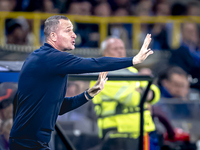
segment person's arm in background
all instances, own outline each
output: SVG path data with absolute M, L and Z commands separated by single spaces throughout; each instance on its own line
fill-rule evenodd
M 84 92 L 76 96 L 72 97 L 65 97 L 62 104 L 59 115 L 61 115 L 72 110 L 77 108 L 84 104 L 90 100 L 102 90 L 103 90 L 105 84 L 108 78 L 105 76 L 107 76 L 107 72 L 103 72 L 99 74 L 99 77 L 95 85 Z
M 152 105 L 158 102 L 160 98 L 160 90 L 156 85 L 152 84 L 150 87 L 150 89 L 147 96 L 147 100 L 146 102 L 151 105 Z M 141 68 L 139 71 L 139 75 L 146 75 L 151 76 L 152 74 L 152 73 L 151 69 L 147 68 Z M 140 87 L 142 90 L 142 91 L 147 87 L 148 83 L 147 81 L 141 81 L 140 83 Z
M 148 92 L 147 98 L 147 102 L 152 105 L 156 103 L 160 100 L 160 91 L 158 87 L 156 85 L 152 84 L 150 87 L 149 94 Z

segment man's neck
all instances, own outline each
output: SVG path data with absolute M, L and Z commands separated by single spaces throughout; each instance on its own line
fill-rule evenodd
M 57 45 L 56 47 L 56 44 L 53 42 L 49 40 L 47 40 L 46 43 L 50 44 L 52 47 L 60 51 L 63 51 L 59 49 Z

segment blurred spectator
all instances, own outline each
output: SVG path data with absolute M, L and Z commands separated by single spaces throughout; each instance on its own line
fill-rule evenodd
M 194 1 L 189 1 L 187 4 L 187 15 L 190 16 L 200 16 L 200 2 L 196 0 L 192 0 Z
M 140 17 L 141 16 L 151 16 L 152 12 L 152 7 L 151 3 L 153 2 L 149 1 L 140 1 L 136 6 L 134 10 L 135 10 L 134 13 L 135 15 Z M 141 46 L 143 42 L 143 40 L 148 32 L 149 33 L 150 33 L 150 29 L 148 25 L 149 24 L 141 24 L 141 30 L 140 34 L 137 35 L 138 40 L 139 38 L 140 46 Z
M 179 67 L 175 66 L 165 69 L 159 76 L 158 83 L 161 92 L 161 96 L 165 98 L 180 98 L 184 100 L 187 100 L 188 97 L 189 87 L 188 75 L 187 74 L 184 70 Z
M 192 23 L 188 22 L 187 23 L 183 23 L 182 28 L 182 45 L 188 48 L 190 51 L 191 52 L 199 51 L 198 43 L 199 41 L 199 33 L 198 28 L 196 23 Z
M 82 15 L 81 7 L 81 3 L 79 2 L 74 2 L 70 3 L 68 11 L 66 12 L 67 14 L 76 15 Z
M 16 84 L 8 82 L 5 82 L 0 84 L 0 118 L 3 122 L 4 121 L 13 117 L 13 105 L 12 103 L 14 99 L 17 89 L 17 88 Z
M 83 1 L 74 1 L 66 3 L 67 7 L 66 5 L 66 11 L 65 9 L 64 13 L 75 15 L 86 15 L 90 16 L 92 13 L 92 5 L 89 1 L 85 0 L 81 0 Z
M 9 150 L 9 145 L 8 143 L 10 131 L 12 126 L 13 114 L 13 102 L 17 89 L 17 85 L 14 83 L 9 82 L 5 82 L 0 84 L 0 135 L 0 149 L 3 150 Z
M 72 127 L 68 129 L 64 128 L 69 131 L 69 130 L 73 131 L 74 130 L 78 130 L 82 133 L 92 133 L 93 130 L 96 130 L 96 134 L 97 133 L 97 129 L 98 128 L 94 129 L 93 123 L 97 122 L 96 121 L 96 118 L 95 113 L 93 109 L 93 106 L 92 101 L 91 101 L 72 111 L 58 117 L 58 121 L 65 126 L 67 124 L 71 124 L 73 123 Z M 79 94 L 83 91 L 88 87 L 89 87 L 88 83 L 81 81 L 70 81 L 69 83 L 68 81 L 68 86 L 65 97 L 72 97 Z M 60 109 L 64 109 L 66 108 L 62 108 Z M 80 123 L 81 121 L 81 125 Z
M 118 7 L 125 7 L 129 5 L 130 3 L 130 1 L 128 0 L 113 0 L 114 3 L 112 4 L 115 5 Z
M 17 0 L 17 6 L 16 10 L 19 11 L 25 11 L 29 12 L 36 11 L 43 12 L 54 13 L 58 13 L 58 9 L 55 8 L 55 5 L 53 0 Z
M 5 121 L 2 123 L 1 134 L 0 143 L 1 147 L 0 148 L 3 148 L 0 150 L 9 150 L 9 137 L 10 133 L 13 123 L 13 119 L 11 119 L 13 118 L 9 119 Z
M 200 68 L 199 63 L 200 65 L 200 59 L 199 42 L 199 32 L 196 23 L 191 23 L 187 22 L 182 25 L 182 40 L 181 44 L 179 48 L 173 51 L 172 50 L 172 55 L 169 61 L 170 64 L 179 66 L 184 69 L 187 73 L 192 75 L 193 79 L 194 78 L 200 79 Z M 198 82 L 195 86 L 196 88 L 200 88 L 200 82 Z
M 19 19 L 10 19 L 6 20 L 6 36 L 7 38 L 6 43 L 9 44 L 25 45 L 28 44 L 28 36 L 29 26 L 26 20 L 22 18 L 17 18 Z
M 129 37 L 128 28 L 124 28 L 128 26 L 124 26 L 124 24 L 118 23 L 114 23 L 116 24 L 111 24 L 110 26 L 110 30 L 111 36 L 113 36 L 121 39 L 124 43 L 126 48 L 130 48 L 132 46 L 130 45 L 131 41 L 129 39 Z M 113 12 L 113 16 L 119 17 L 124 16 L 128 16 L 129 14 L 129 12 L 124 8 L 122 7 L 117 9 Z
M 59 13 L 59 10 L 55 8 L 53 1 L 54 0 L 43 0 L 43 12 L 48 13 Z
M 0 11 L 14 11 L 16 7 L 17 4 L 17 0 L 0 0 Z
M 94 15 L 96 16 L 107 17 L 111 15 L 111 11 L 112 11 L 110 6 L 109 3 L 105 2 L 101 3 L 95 6 L 93 12 L 94 10 Z
M 81 5 L 80 9 L 81 7 L 81 15 L 88 15 L 88 16 L 92 14 L 92 6 L 90 2 L 88 1 L 82 1 L 84 2 L 80 2 L 80 7 Z
M 181 16 L 186 15 L 186 8 L 185 4 L 178 2 L 176 2 L 172 4 L 171 9 L 171 15 L 176 16 L 181 15 L 183 15 Z
M 59 10 L 56 8 L 55 7 L 53 1 L 54 0 L 42 0 L 40 7 L 37 8 L 37 6 L 34 11 L 36 12 L 36 11 L 40 12 L 49 13 L 59 13 Z M 45 42 L 45 38 L 43 30 L 44 32 L 44 19 L 40 29 L 40 45 L 43 45 Z M 30 34 L 29 38 L 33 41 L 34 37 L 34 35 L 32 30 L 30 30 Z M 28 22 L 32 25 L 33 23 L 32 20 Z
M 148 0 L 145 1 L 145 0 L 141 1 L 136 5 L 136 6 L 134 10 L 134 14 L 137 16 L 151 16 L 152 14 L 152 8 L 153 4 L 152 6 L 152 1 Z
M 169 49 L 168 42 L 167 28 L 167 24 L 157 23 L 155 25 L 154 23 L 152 30 L 151 29 L 152 37 L 152 49 L 159 50 L 167 50 Z M 169 2 L 159 2 L 161 3 L 157 3 L 154 7 L 155 7 L 155 15 L 158 16 L 169 16 L 170 14 L 170 7 Z
M 98 43 L 100 39 L 99 28 L 100 27 L 96 24 L 92 24 L 76 23 L 75 28 L 75 32 L 77 35 L 76 43 L 76 47 L 98 47 Z M 110 7 L 108 3 L 102 3 L 98 4 L 94 7 L 93 12 L 95 16 L 109 16 L 111 12 L 111 11 Z M 89 5 L 88 6 L 89 2 L 82 2 L 76 3 L 77 10 L 79 6 L 80 10 L 81 11 L 79 11 L 81 15 L 91 15 L 91 4 Z M 73 11 L 69 11 L 69 13 L 76 13 Z M 83 7 L 82 5 L 84 4 L 85 6 Z M 72 3 L 73 5 L 75 4 L 73 3 Z M 87 7 L 87 11 L 86 9 Z M 69 10 L 71 10 L 70 8 Z

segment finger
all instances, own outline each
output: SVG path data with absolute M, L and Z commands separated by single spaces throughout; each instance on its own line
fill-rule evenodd
M 104 71 L 103 73 L 102 71 L 102 80 L 104 80 L 106 76 Z
M 102 85 L 102 90 L 104 88 L 106 81 L 107 83 L 108 78 L 109 77 L 105 78 L 105 79 Z
M 148 47 L 152 39 L 150 38 L 149 37 L 148 43 L 146 49 Z
M 108 73 L 109 72 L 104 72 L 104 78 L 103 79 L 105 80 Z
M 148 37 L 147 41 L 145 42 L 144 49 L 147 49 L 151 41 L 151 37 L 150 39 L 151 35 L 151 33 Z
M 104 81 L 106 83 L 108 79 L 108 77 L 106 77 Z
M 102 79 L 101 75 L 102 77 L 102 71 L 101 74 L 100 72 L 96 83 L 99 84 L 97 83 L 101 82 L 101 77 Z
M 146 36 L 143 44 L 141 50 L 146 49 L 147 49 L 148 46 L 150 42 L 149 40 L 151 39 L 150 36 L 151 38 L 151 34 L 147 34 L 147 36 Z
M 101 76 L 102 73 L 99 73 L 98 80 L 100 80 Z
M 152 54 L 154 53 L 151 49 L 147 49 L 149 50 L 146 52 L 147 57 Z

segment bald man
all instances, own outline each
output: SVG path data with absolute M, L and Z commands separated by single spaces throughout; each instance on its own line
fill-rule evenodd
M 108 81 L 105 85 L 103 90 L 96 96 L 94 97 L 93 102 L 95 105 L 95 110 L 98 117 L 99 134 L 101 139 L 105 140 L 102 149 L 105 150 L 113 150 L 138 149 L 138 145 L 140 133 L 139 129 L 140 119 L 139 105 L 142 92 L 141 91 L 147 86 L 147 82 L 129 81 Z M 149 88 L 151 89 L 147 97 L 147 102 L 144 107 L 144 130 L 145 134 L 144 139 L 145 147 L 144 145 L 144 150 L 149 150 L 149 140 L 148 133 L 155 131 L 155 126 L 152 119 L 150 111 L 148 109 L 148 105 L 156 103 L 160 97 L 160 93 L 159 88 L 154 85 Z M 126 50 L 123 41 L 120 39 L 111 37 L 105 40 L 101 43 L 101 51 L 104 57 L 109 57 L 122 58 L 126 57 Z M 115 71 L 116 74 L 122 72 L 131 74 L 138 73 L 137 69 L 132 67 L 128 67 L 119 71 Z M 141 71 L 140 75 L 142 74 L 146 75 L 147 71 Z M 90 86 L 92 86 L 96 83 L 91 82 Z M 156 149 L 155 147 L 152 149 Z

